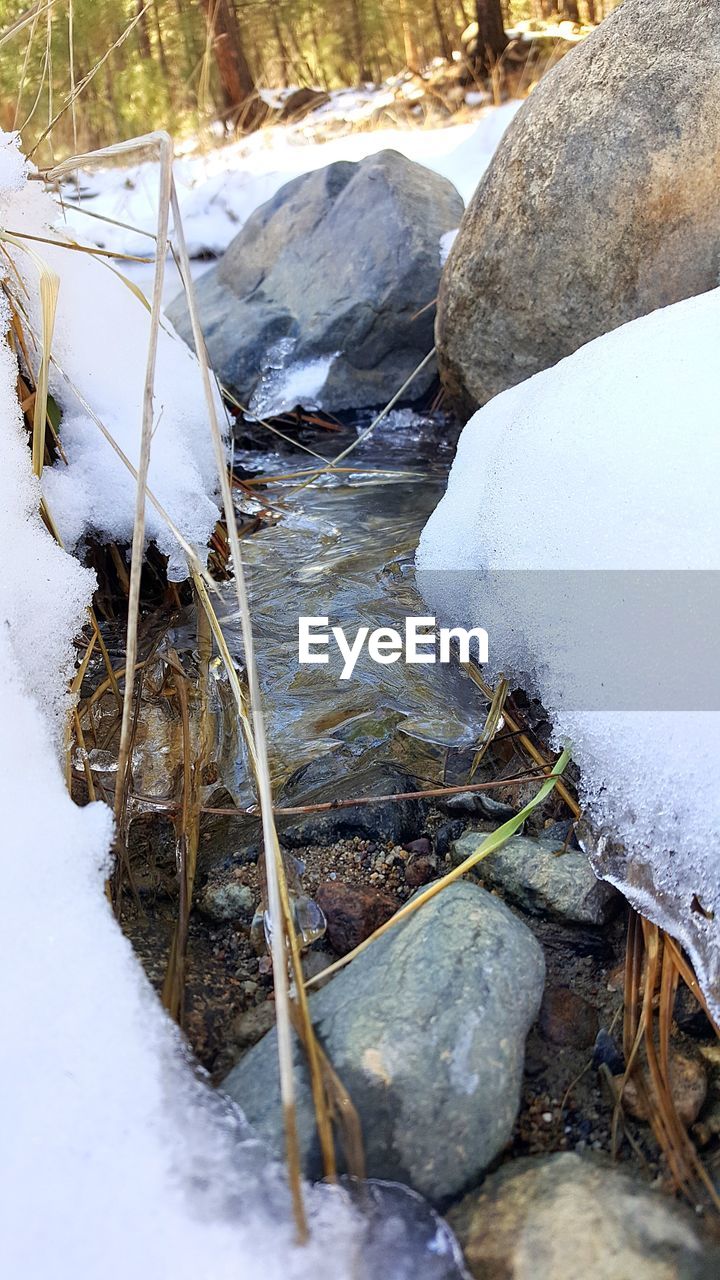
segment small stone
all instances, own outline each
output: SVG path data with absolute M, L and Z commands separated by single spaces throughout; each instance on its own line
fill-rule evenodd
M 606 1029 L 600 1028 L 595 1041 L 592 1064 L 597 1071 L 603 1065 L 607 1066 L 612 1075 L 621 1075 L 625 1069 L 625 1062 L 623 1054 L 611 1034 Z
M 685 984 L 681 983 L 677 991 L 673 1013 L 675 1021 L 679 1029 L 686 1034 L 698 1038 L 709 1038 L 713 1033 L 712 1024 L 697 998 Z
M 707 1076 L 704 1068 L 698 1060 L 676 1053 L 671 1056 L 669 1072 L 671 1093 L 679 1119 L 687 1127 L 691 1126 L 697 1119 L 705 1101 L 707 1093 Z M 628 1112 L 637 1119 L 647 1121 L 649 1117 L 644 1098 L 641 1095 L 635 1080 L 631 1077 L 627 1082 L 622 1096 L 623 1104 Z M 651 1105 L 656 1106 L 657 1101 L 652 1083 L 648 1078 L 647 1085 Z M 614 1079 L 619 1088 L 623 1078 L 619 1076 Z
M 556 840 L 516 835 L 500 849 L 478 863 L 473 872 L 486 886 L 497 889 L 512 902 L 529 912 L 579 923 L 597 925 L 605 923 L 620 903 L 620 897 L 612 886 L 596 877 L 585 854 L 574 849 L 559 854 Z M 476 849 L 482 838 L 477 832 L 468 832 L 452 845 L 452 860 L 458 865 Z
M 435 833 L 435 850 L 438 857 L 444 857 L 448 852 L 453 841 L 457 839 L 462 834 L 465 825 L 463 821 L 459 819 L 455 819 L 450 821 L 445 822 L 438 826 Z
M 421 837 L 403 845 L 403 849 L 411 855 L 422 857 L 429 857 L 432 853 L 432 845 L 429 837 Z
M 720 1250 L 702 1238 L 695 1218 L 686 1207 L 622 1173 L 598 1156 L 582 1156 L 576 1152 L 512 1160 L 449 1211 L 448 1220 L 462 1247 L 470 1274 L 478 1280 L 616 1280 L 710 1280 L 720 1273 Z
M 225 922 L 235 920 L 251 920 L 254 909 L 254 900 L 252 891 L 249 887 L 236 880 L 231 880 L 224 883 L 208 883 L 201 897 L 199 905 L 203 915 L 216 922 Z
M 275 1022 L 275 1005 L 273 1000 L 266 1000 L 261 1004 L 246 1010 L 233 1021 L 231 1031 L 232 1039 L 237 1050 L 243 1052 L 259 1041 L 272 1027 Z
M 412 887 L 418 887 L 428 883 L 437 876 L 437 860 L 431 856 L 410 856 L 405 868 L 405 878 L 408 885 Z
M 567 987 L 557 987 L 546 990 L 541 1007 L 539 1019 L 540 1031 L 546 1041 L 561 1047 L 585 1048 L 594 1042 L 598 1029 L 597 1011 L 588 1002 Z
M 337 955 L 344 955 L 362 942 L 395 913 L 397 906 L 396 900 L 389 895 L 364 886 L 351 885 L 344 882 L 325 881 L 317 888 L 315 900 L 327 919 L 326 938 Z

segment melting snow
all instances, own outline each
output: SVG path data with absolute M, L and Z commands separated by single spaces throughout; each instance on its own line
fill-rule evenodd
M 567 690 L 577 674 L 578 636 L 543 606 L 542 591 L 513 595 L 511 570 L 529 571 L 541 585 L 561 578 L 557 571 L 594 571 L 600 593 L 610 570 L 664 571 L 669 592 L 680 576 L 688 592 L 699 579 L 685 570 L 720 570 L 720 441 L 715 370 L 720 339 L 720 289 L 651 314 L 596 340 L 556 366 L 493 399 L 464 427 L 445 496 L 425 527 L 417 554 L 420 587 L 442 622 L 488 627 L 493 677 L 502 671 L 539 695 L 554 720 L 557 743 L 569 738 L 582 773 L 582 800 L 601 837 L 595 865 L 647 914 L 681 940 L 690 951 L 716 1015 L 720 1014 L 720 886 L 717 875 L 720 814 L 717 762 L 720 755 L 720 711 L 711 691 L 716 663 L 685 673 L 680 659 L 659 673 L 657 701 L 641 711 L 629 705 L 587 708 Z M 683 681 L 708 698 L 706 711 L 691 701 L 672 704 L 667 692 Z M 697 617 L 682 608 L 678 593 L 678 611 L 693 644 Z M 708 591 L 715 591 L 702 616 L 718 611 L 716 579 L 708 578 Z M 634 661 L 634 635 L 624 636 L 627 661 Z M 623 842 L 627 853 L 612 848 L 612 840 Z

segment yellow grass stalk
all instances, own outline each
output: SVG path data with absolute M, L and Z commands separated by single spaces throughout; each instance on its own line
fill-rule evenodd
M 303 1243 L 309 1236 L 302 1191 L 296 1114 L 286 928 L 292 930 L 292 921 L 284 914 L 280 883 L 284 873 L 274 820 L 267 743 L 261 693 L 255 658 L 251 618 L 239 538 L 222 436 L 218 422 L 215 399 L 195 299 L 193 284 L 176 191 L 171 183 L 171 196 L 177 251 L 208 410 L 210 428 L 233 564 L 233 571 L 243 638 L 254 744 L 257 760 L 257 785 L 261 814 L 271 930 L 271 949 L 275 990 L 280 1080 L 288 1167 L 298 1238 Z
M 554 765 L 552 771 L 531 801 L 513 817 L 486 837 L 466 859 L 449 873 L 431 885 L 415 898 L 406 904 L 385 923 L 349 953 L 319 973 L 305 984 L 307 988 L 317 985 L 344 967 L 391 929 L 406 920 L 420 908 L 451 884 L 460 879 L 479 862 L 502 847 L 515 833 L 536 807 L 543 802 L 557 784 L 570 758 L 570 751 L 565 749 Z
M 41 334 L 39 367 L 35 377 L 35 399 L 33 421 L 32 463 L 34 475 L 41 477 L 45 450 L 45 430 L 47 418 L 48 384 L 50 359 L 60 281 L 57 274 L 31 246 L 14 234 L 3 230 L 0 234 L 0 239 L 25 253 L 31 260 L 39 273 L 39 292 L 41 307 Z

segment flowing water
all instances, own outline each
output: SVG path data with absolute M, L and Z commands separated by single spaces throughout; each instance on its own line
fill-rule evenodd
M 384 666 L 370 660 L 365 648 L 350 678 L 341 680 L 342 659 L 332 643 L 327 666 L 298 664 L 298 618 L 329 618 L 329 626 L 342 625 L 351 640 L 359 626 L 404 630 L 406 616 L 427 616 L 427 608 L 416 592 L 413 561 L 420 530 L 442 494 L 453 451 L 452 431 L 446 419 L 401 410 L 391 413 L 342 465 L 358 468 L 349 474 L 327 476 L 301 489 L 299 479 L 273 479 L 316 463 L 305 454 L 237 452 L 236 464 L 245 476 L 270 478 L 268 489 L 256 489 L 258 503 L 271 505 L 278 519 L 243 542 L 259 668 L 264 693 L 272 771 L 276 794 L 309 763 L 327 756 L 353 776 L 375 761 L 392 762 L 419 779 L 433 781 L 441 777 L 446 749 L 476 742 L 485 713 L 469 677 L 455 664 L 409 665 L 401 660 Z M 223 782 L 242 805 L 253 801 L 246 760 L 237 752 L 223 761 Z M 234 657 L 242 665 L 242 650 L 232 590 L 227 588 L 223 627 Z M 329 437 L 334 453 L 346 445 L 346 438 Z M 240 501 L 247 514 L 255 508 L 254 499 Z M 302 799 L 302 788 L 293 787 L 294 803 Z

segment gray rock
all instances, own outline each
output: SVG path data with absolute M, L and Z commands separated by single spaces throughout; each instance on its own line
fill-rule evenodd
M 515 836 L 501 849 L 480 861 L 473 872 L 486 886 L 499 889 L 509 900 L 531 913 L 551 916 L 571 922 L 596 925 L 603 924 L 618 906 L 620 899 L 614 887 L 596 877 L 586 856 L 581 851 L 570 849 L 561 853 L 562 845 L 552 839 Z M 486 832 L 468 832 L 453 843 L 451 855 L 456 865 L 471 855 L 485 837 Z
M 317 1034 L 360 1114 L 369 1176 L 406 1182 L 436 1203 L 459 1192 L 476 1179 L 508 1141 L 518 1111 L 526 1034 L 538 1011 L 544 984 L 543 953 L 530 932 L 503 904 L 476 885 L 465 882 L 450 887 L 370 947 L 309 1001 Z M 276 1034 L 273 1030 L 227 1076 L 223 1088 L 239 1103 L 248 1119 L 279 1155 L 283 1148 Z M 299 1135 L 305 1172 L 314 1178 L 322 1174 L 306 1068 L 296 1048 Z
M 314 844 L 327 845 L 341 839 L 357 837 L 399 845 L 416 836 L 421 829 L 425 819 L 425 803 L 419 798 L 334 809 L 312 814 L 287 826 L 281 825 L 282 842 L 293 849 Z M 318 786 L 303 788 L 302 803 L 319 803 L 356 797 L 406 794 L 418 790 L 417 782 L 393 766 L 380 764 L 361 767 L 354 772 L 343 765 L 341 772 L 330 776 Z M 294 798 L 288 795 L 286 803 L 295 803 Z M 307 782 L 309 775 L 305 770 L 302 781 Z
M 467 1264 L 477 1280 L 600 1280 L 708 1280 L 720 1274 L 720 1252 L 702 1239 L 690 1210 L 633 1180 L 605 1162 L 582 1158 L 573 1152 L 512 1161 L 449 1212 L 448 1219 L 464 1249 Z
M 451 183 L 393 151 L 384 151 L 356 163 L 342 161 L 292 180 L 252 215 L 219 262 L 196 285 L 200 317 L 211 361 L 221 381 L 247 406 L 251 400 L 258 413 L 273 413 L 273 399 L 282 400 L 283 370 L 338 353 L 311 402 L 329 411 L 379 404 L 388 401 L 433 346 L 433 303 L 440 281 L 440 237 L 460 223 L 463 201 Z M 182 336 L 191 343 L 191 329 L 183 295 L 168 308 L 168 316 Z M 409 398 L 416 398 L 429 386 L 436 372 L 433 364 L 413 384 Z
M 242 919 L 251 920 L 255 906 L 252 890 L 247 885 L 231 880 L 229 881 L 211 881 L 206 887 L 200 899 L 200 909 L 205 916 L 214 921 L 221 922 Z
M 716 287 L 720 254 L 720 204 L 716 197 L 720 166 L 720 6 L 716 3 L 688 6 L 685 0 L 627 0 L 540 82 L 512 122 L 467 212 L 443 274 L 436 327 L 441 375 L 451 394 L 468 410 L 552 364 L 599 335 L 648 312 Z

